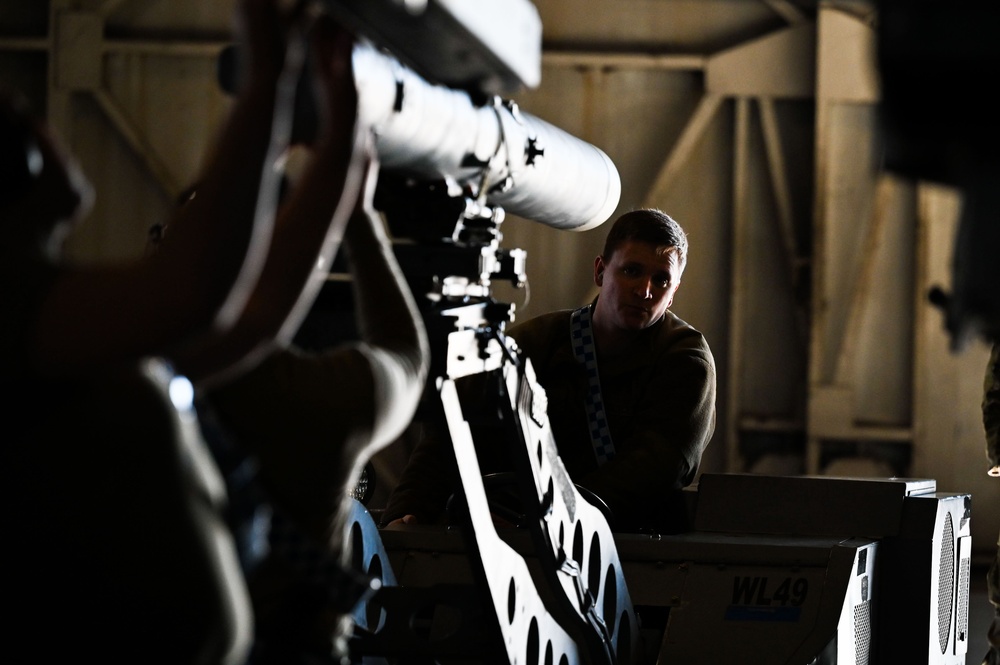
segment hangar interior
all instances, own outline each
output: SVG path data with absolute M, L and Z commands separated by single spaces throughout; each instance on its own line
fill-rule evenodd
M 605 151 L 621 174 L 621 196 L 615 214 L 637 207 L 657 207 L 677 219 L 689 234 L 690 259 L 672 311 L 706 334 L 719 371 L 718 422 L 700 471 L 800 476 L 934 479 L 938 490 L 972 496 L 971 549 L 974 594 L 994 553 L 1000 524 L 1000 483 L 987 477 L 980 405 L 988 346 L 978 334 L 954 335 L 927 295 L 933 287 L 952 288 L 954 248 L 963 198 L 959 187 L 887 169 L 878 112 L 883 90 L 876 58 L 879 17 L 875 0 L 535 0 L 542 27 L 540 81 L 510 94 L 522 109 Z M 231 43 L 233 4 L 230 0 L 17 0 L 0 5 L 0 83 L 23 91 L 76 156 L 98 192 L 94 210 L 69 240 L 69 255 L 80 262 L 141 256 L 150 225 L 162 220 L 197 168 L 229 102 L 216 77 L 219 52 Z M 527 289 L 495 285 L 498 295 L 515 303 L 518 318 L 580 305 L 593 298 L 592 267 L 606 230 L 564 231 L 512 215 L 503 224 L 504 245 L 526 250 Z M 388 451 L 383 483 L 392 484 L 392 451 Z M 969 663 L 981 651 L 974 631 Z M 970 607 L 985 606 L 985 597 L 973 595 Z

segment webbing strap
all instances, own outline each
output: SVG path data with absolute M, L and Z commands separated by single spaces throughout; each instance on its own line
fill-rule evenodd
M 615 450 L 607 420 L 603 403 L 596 354 L 596 350 L 591 323 L 591 306 L 588 305 L 574 311 L 571 316 L 571 342 L 575 357 L 585 368 L 588 378 L 588 387 L 586 399 L 586 408 L 591 438 L 598 464 L 602 465 L 615 457 Z

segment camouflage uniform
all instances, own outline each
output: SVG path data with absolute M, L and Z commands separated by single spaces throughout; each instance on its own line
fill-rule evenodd
M 984 426 L 986 439 L 986 453 L 992 469 L 991 475 L 995 475 L 1000 465 L 1000 341 L 996 341 L 993 345 L 984 380 L 984 392 L 982 405 Z M 994 608 L 994 616 L 988 636 L 992 651 L 984 658 L 983 665 L 1000 665 L 1000 540 L 998 540 L 998 547 L 995 559 L 988 573 L 989 599 Z

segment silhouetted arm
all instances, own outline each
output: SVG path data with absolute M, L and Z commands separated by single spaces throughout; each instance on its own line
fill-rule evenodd
M 287 345 L 298 329 L 327 275 L 336 254 L 348 220 L 360 193 L 370 140 L 367 131 L 356 124 L 357 95 L 351 69 L 352 35 L 334 25 L 327 15 L 316 22 L 313 33 L 314 58 L 318 75 L 322 131 L 311 147 L 308 165 L 280 209 L 274 233 L 260 277 L 235 326 L 206 343 L 179 350 L 175 357 L 182 371 L 204 388 L 223 382 L 256 363 L 273 349 Z

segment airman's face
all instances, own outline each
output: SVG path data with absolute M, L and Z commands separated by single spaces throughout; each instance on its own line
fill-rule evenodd
M 666 251 L 651 244 L 634 241 L 625 241 L 612 255 L 609 261 L 600 256 L 595 260 L 594 276 L 595 284 L 602 289 L 598 302 L 602 318 L 612 326 L 624 331 L 637 331 L 648 327 L 660 319 L 671 304 L 680 282 L 681 273 L 675 251 Z

